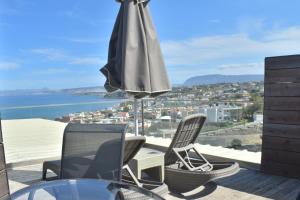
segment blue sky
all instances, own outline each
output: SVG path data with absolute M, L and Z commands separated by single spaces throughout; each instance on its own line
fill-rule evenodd
M 264 57 L 270 56 L 300 53 L 300 16 L 299 11 L 300 1 L 296 0 L 225 0 L 193 0 L 185 1 L 163 0 L 151 0 L 150 9 L 160 40 L 169 75 L 173 84 L 181 83 L 188 78 L 195 75 L 214 74 L 263 74 L 263 65 Z M 113 0 L 12 0 L 0 0 L 0 90 L 36 88 L 65 88 L 103 85 L 105 79 L 98 71 L 106 63 L 109 38 L 120 5 Z

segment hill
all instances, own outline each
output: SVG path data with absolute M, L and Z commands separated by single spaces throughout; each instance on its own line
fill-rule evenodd
M 50 89 L 46 88 L 40 89 L 29 89 L 9 90 L 4 90 L 0 91 L 0 96 L 5 96 L 24 95 L 33 95 L 52 94 L 56 93 L 75 94 L 79 94 L 77 95 L 86 94 L 90 94 L 95 95 L 93 94 L 102 95 L 106 94 L 105 88 L 101 86 L 97 86 L 95 87 L 86 87 L 78 88 L 58 89 Z
M 210 84 L 225 83 L 233 83 L 242 82 L 259 81 L 263 81 L 264 79 L 264 75 L 225 75 L 214 74 L 210 75 L 205 75 L 192 77 L 188 79 L 184 82 L 184 86 L 204 85 Z

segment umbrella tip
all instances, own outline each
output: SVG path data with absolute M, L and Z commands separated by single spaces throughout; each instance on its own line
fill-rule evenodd
M 151 0 L 132 0 L 136 3 L 146 3 Z M 115 0 L 116 2 L 121 3 L 125 2 L 125 0 Z

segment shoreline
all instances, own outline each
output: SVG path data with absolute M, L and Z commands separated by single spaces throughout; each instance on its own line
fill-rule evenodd
M 63 95 L 53 95 L 31 96 L 26 96 L 26 100 L 21 97 L 11 97 L 6 99 L 2 99 L 2 102 L 0 102 L 0 108 L 1 118 L 9 120 L 12 119 L 21 119 L 40 118 L 54 120 L 70 114 L 81 112 L 92 112 L 101 110 L 105 110 L 120 104 L 127 99 L 109 98 L 102 97 L 100 98 L 92 95 L 66 94 L 67 95 L 61 94 Z
M 7 110 L 22 109 L 39 108 L 56 107 L 72 106 L 81 105 L 91 105 L 98 104 L 113 103 L 117 103 L 122 102 L 120 98 L 120 100 L 115 99 L 117 100 L 111 100 L 99 102 L 88 102 L 76 103 L 72 103 L 56 104 L 51 104 L 41 105 L 25 106 L 8 107 L 0 107 L 0 110 Z

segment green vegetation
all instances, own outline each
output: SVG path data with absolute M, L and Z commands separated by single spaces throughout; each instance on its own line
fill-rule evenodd
M 255 94 L 252 94 L 250 100 L 251 104 L 250 105 L 243 109 L 243 113 L 242 116 L 243 118 L 249 121 L 253 121 L 253 117 L 255 113 L 262 113 L 263 111 L 263 97 L 259 95 Z
M 242 141 L 238 139 L 233 139 L 231 143 L 231 147 L 235 149 L 236 149 L 242 146 Z

